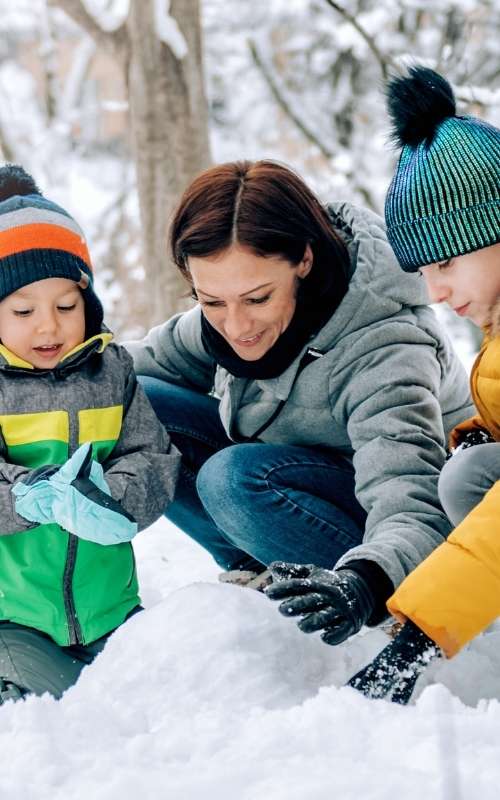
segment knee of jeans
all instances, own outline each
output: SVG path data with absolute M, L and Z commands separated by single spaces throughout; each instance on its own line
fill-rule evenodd
M 254 446 L 241 444 L 227 447 L 217 452 L 208 459 L 199 470 L 196 481 L 196 486 L 199 498 L 211 516 L 216 516 L 218 511 L 223 508 L 226 512 L 231 505 L 236 508 L 245 502 L 245 498 L 252 492 L 252 479 L 245 450 Z

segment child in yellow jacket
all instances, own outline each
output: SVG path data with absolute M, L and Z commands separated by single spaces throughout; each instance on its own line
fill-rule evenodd
M 388 610 L 404 625 L 389 645 L 364 669 L 348 682 L 369 697 L 387 697 L 402 704 L 408 701 L 418 676 L 432 658 L 442 654 L 451 658 L 500 614 L 500 130 L 477 119 L 456 116 L 454 96 L 448 82 L 432 71 L 415 66 L 407 77 L 394 79 L 388 86 L 389 107 L 403 152 L 385 202 L 388 237 L 404 271 L 419 271 L 425 279 L 432 302 L 446 302 L 459 315 L 470 319 L 485 330 L 484 343 L 471 371 L 471 391 L 479 414 L 459 425 L 452 433 L 450 445 L 454 454 L 444 466 L 439 482 L 440 501 L 455 529 L 446 541 L 430 554 L 400 585 L 387 603 Z

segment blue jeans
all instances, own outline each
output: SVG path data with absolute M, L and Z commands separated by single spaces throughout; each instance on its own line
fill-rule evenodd
M 309 563 L 331 568 L 344 552 L 362 542 L 366 514 L 354 495 L 354 472 L 351 462 L 341 454 L 329 449 L 258 443 L 235 444 L 227 437 L 218 414 L 218 401 L 212 397 L 156 379 L 139 376 L 140 380 L 158 417 L 168 430 L 174 443 L 182 453 L 182 468 L 174 500 L 166 511 L 166 517 L 211 553 L 217 563 L 224 569 L 247 569 L 260 571 L 273 560 Z

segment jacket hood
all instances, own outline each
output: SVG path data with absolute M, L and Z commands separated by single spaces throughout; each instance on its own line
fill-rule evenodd
M 329 321 L 314 339 L 314 345 L 321 350 L 322 344 L 330 347 L 341 337 L 393 316 L 404 307 L 428 305 L 429 301 L 424 282 L 417 274 L 403 273 L 386 238 L 385 225 L 381 217 L 373 212 L 348 203 L 328 204 L 328 211 L 333 225 L 343 238 L 348 248 L 351 267 L 351 273 L 347 292 Z
M 500 298 L 498 298 L 492 310 L 491 327 L 490 334 L 492 338 L 500 335 Z

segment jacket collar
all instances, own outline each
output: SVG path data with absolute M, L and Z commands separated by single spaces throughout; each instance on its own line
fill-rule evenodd
M 14 368 L 17 370 L 29 370 L 35 373 L 44 373 L 54 371 L 65 371 L 73 366 L 77 366 L 88 358 L 90 354 L 95 352 L 102 353 L 114 337 L 109 331 L 104 330 L 98 334 L 91 337 L 68 352 L 54 368 L 47 370 L 35 368 L 32 364 L 22 359 L 0 343 L 0 370 Z
M 494 305 L 492 309 L 491 319 L 491 323 L 487 331 L 488 335 L 493 338 L 500 335 L 500 296 Z

